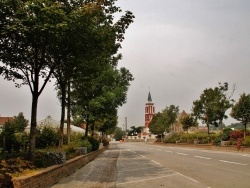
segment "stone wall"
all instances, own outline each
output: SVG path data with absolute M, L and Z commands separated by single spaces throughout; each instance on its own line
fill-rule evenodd
M 105 147 L 99 150 L 88 154 L 84 156 L 79 156 L 68 161 L 65 164 L 57 165 L 52 166 L 40 171 L 30 175 L 17 177 L 12 179 L 13 184 L 15 188 L 43 188 L 50 187 L 55 184 L 59 182 L 62 178 L 67 176 L 71 174 L 91 161 L 101 154 L 106 148 Z

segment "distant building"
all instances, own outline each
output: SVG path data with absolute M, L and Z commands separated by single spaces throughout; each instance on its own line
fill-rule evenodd
M 142 136 L 145 137 L 151 137 L 151 134 L 148 126 L 152 119 L 155 115 L 155 108 L 154 103 L 151 96 L 151 95 L 150 91 L 148 94 L 148 98 L 146 103 L 145 106 L 145 122 L 142 132 Z
M 177 133 L 181 132 L 184 132 L 183 127 L 181 123 L 182 119 L 188 116 L 188 115 L 184 110 L 178 115 L 177 122 L 172 125 L 171 126 L 171 132 L 179 132 Z
M 0 117 L 0 132 L 1 132 L 6 122 L 12 122 L 14 119 L 14 117 Z
M 48 117 L 42 120 L 37 122 L 37 127 L 40 128 L 45 126 L 49 126 L 56 129 L 59 129 L 60 125 L 60 121 L 57 121 L 52 118 L 53 117 L 48 116 Z M 79 127 L 73 126 L 75 125 L 70 125 L 70 132 L 72 133 L 76 132 L 74 133 L 80 133 L 85 134 L 85 130 Z M 64 134 L 67 134 L 67 125 L 68 124 L 64 123 L 64 131 L 63 129 Z M 29 125 L 26 130 L 30 131 L 30 125 Z

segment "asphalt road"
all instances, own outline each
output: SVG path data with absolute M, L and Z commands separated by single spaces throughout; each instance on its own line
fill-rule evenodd
M 78 170 L 70 176 L 64 178 L 52 188 L 74 188 L 78 187 L 84 188 L 136 188 L 156 188 L 160 187 L 173 188 L 245 188 L 250 188 L 250 153 L 240 152 L 231 152 L 219 151 L 182 147 L 173 147 L 157 145 L 150 143 L 121 143 L 117 142 L 111 144 L 107 150 L 97 158 Z
M 220 187 L 230 188 L 234 187 L 238 188 L 250 187 L 250 154 L 245 153 L 227 152 L 209 150 L 180 147 L 171 147 L 140 143 L 123 143 L 119 145 L 120 153 L 117 163 L 117 170 L 116 187 L 150 187 L 187 187 L 222 188 Z

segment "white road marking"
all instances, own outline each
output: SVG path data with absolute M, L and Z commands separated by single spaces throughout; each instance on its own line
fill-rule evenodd
M 115 185 L 120 185 L 132 183 L 142 182 L 145 181 L 157 179 L 168 177 L 176 175 L 179 175 L 177 174 L 172 174 L 164 176 L 163 176 L 152 178 L 145 179 L 134 181 L 126 182 L 122 183 L 118 183 Z
M 195 156 L 193 157 L 204 159 L 209 160 L 207 159 L 212 159 L 210 158 L 199 156 Z
M 130 171 L 135 171 L 148 169 L 157 168 L 159 167 L 147 167 L 145 168 L 139 168 L 126 170 L 118 171 L 118 173 Z
M 141 157 L 146 158 L 144 155 L 140 155 Z
M 153 160 L 151 160 L 152 162 L 158 165 L 163 166 L 161 164 Z
M 178 174 L 186 178 L 187 179 L 188 179 L 196 183 L 198 183 L 198 181 L 194 179 L 184 175 L 180 173 L 176 172 Z
M 187 155 L 189 154 L 181 153 L 177 152 L 177 154 L 182 155 Z
M 234 164 L 241 165 L 245 166 L 249 164 L 247 164 L 241 163 L 229 161 L 222 160 L 218 160 L 221 162 Z
M 241 156 L 247 157 L 250 157 L 250 154 L 245 154 Z
M 173 151 L 164 150 L 166 151 L 164 152 L 173 153 Z

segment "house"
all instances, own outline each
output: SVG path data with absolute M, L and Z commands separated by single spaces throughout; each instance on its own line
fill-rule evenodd
M 178 115 L 177 122 L 172 125 L 171 126 L 171 132 L 179 132 L 177 133 L 181 132 L 184 132 L 181 122 L 182 119 L 188 116 L 188 115 L 184 110 Z
M 44 119 L 37 122 L 37 128 L 42 128 L 44 126 L 49 126 L 56 129 L 59 129 L 60 125 L 60 121 L 58 121 L 54 120 L 51 116 L 48 116 L 48 117 Z M 75 125 L 70 125 L 70 129 L 71 133 L 78 133 L 85 134 L 85 130 L 79 127 L 73 126 Z M 64 134 L 67 134 L 67 125 L 68 124 L 64 123 L 64 131 L 63 129 Z M 30 129 L 30 125 L 27 127 L 28 131 L 28 133 Z
M 0 131 L 3 130 L 5 122 L 6 123 L 7 122 L 11 122 L 15 119 L 12 117 L 0 117 Z

